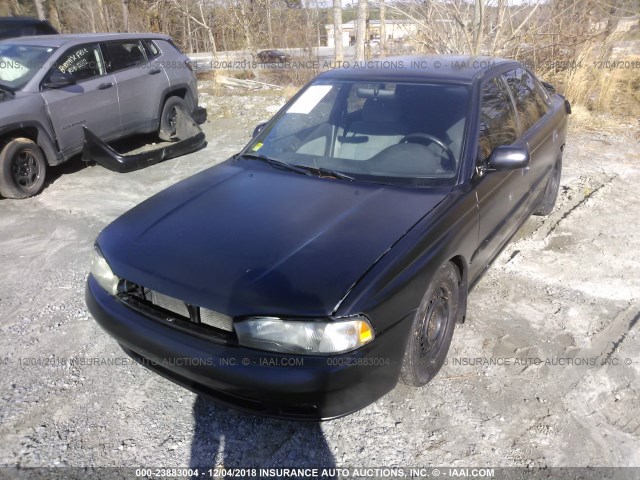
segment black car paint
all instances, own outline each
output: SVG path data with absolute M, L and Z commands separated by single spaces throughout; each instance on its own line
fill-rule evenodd
M 263 314 L 287 316 L 326 317 L 333 313 L 340 298 L 388 249 L 428 211 L 446 196 L 448 189 L 411 189 L 373 184 L 362 184 L 290 173 L 253 160 L 232 159 L 219 166 L 200 173 L 172 187 L 127 213 L 103 231 L 96 242 L 119 276 L 156 291 L 169 292 L 176 298 L 236 317 Z M 236 252 L 235 255 L 209 256 L 210 251 Z M 162 272 L 148 269 L 151 264 L 161 268 Z M 122 243 L 126 237 L 126 250 Z
M 48 21 L 27 17 L 0 17 L 0 39 L 7 39 L 25 36 L 44 35 L 50 35 L 59 33 Z
M 242 382 L 218 368 L 196 373 L 193 369 L 173 369 L 172 379 L 238 408 L 288 418 L 323 419 L 344 415 L 371 402 L 393 388 L 398 379 L 411 321 L 435 269 L 450 260 L 460 269 L 462 291 L 472 287 L 524 222 L 543 194 L 549 174 L 564 145 L 566 134 L 566 101 L 558 95 L 552 95 L 552 108 L 516 144 L 530 150 L 532 162 L 529 168 L 476 174 L 479 126 L 480 92 L 484 82 L 519 64 L 498 60 L 492 67 L 453 74 L 428 71 L 430 81 L 472 84 L 472 93 L 464 139 L 462 166 L 456 186 L 445 190 L 387 187 L 300 176 L 243 160 L 230 160 L 158 194 L 107 228 L 97 241 L 116 274 L 135 281 L 153 283 L 159 290 L 193 303 L 219 308 L 220 302 L 227 301 L 226 312 L 232 315 L 258 314 L 341 317 L 364 313 L 371 319 L 377 337 L 371 345 L 338 357 L 346 361 L 349 381 L 339 385 L 330 383 L 333 376 L 316 363 L 320 357 L 306 357 L 314 366 L 298 369 L 254 370 L 237 372 Z M 201 212 L 196 231 L 181 230 L 172 221 L 188 201 L 224 200 L 223 196 L 211 197 L 212 190 L 236 185 L 224 191 L 229 196 L 248 194 L 255 202 L 265 202 L 263 213 L 283 205 L 268 199 L 279 187 L 287 190 L 298 184 L 311 188 L 310 197 L 326 188 L 341 204 L 362 194 L 365 201 L 375 195 L 389 195 L 387 202 L 371 202 L 364 218 L 382 217 L 390 223 L 382 225 L 375 245 L 359 245 L 356 238 L 333 259 L 330 248 L 316 258 L 304 257 L 307 275 L 325 275 L 318 284 L 303 278 L 295 268 L 285 272 L 282 282 L 287 283 L 289 274 L 305 283 L 301 302 L 289 292 L 262 290 L 265 294 L 250 298 L 255 282 L 242 285 L 238 303 L 232 298 L 241 275 L 227 279 L 231 290 L 214 292 L 206 288 L 206 268 L 197 266 L 198 278 L 189 279 L 190 268 L 178 263 L 192 260 L 162 244 L 162 239 L 193 253 L 192 237 L 214 231 L 216 218 L 202 207 L 189 211 L 188 219 Z M 136 332 L 140 319 L 132 320 L 132 315 L 118 300 L 101 291 L 90 278 L 87 290 L 87 303 L 100 324 L 123 344 L 147 358 L 198 355 L 212 351 L 203 348 L 196 352 L 182 336 L 178 346 L 171 326 L 147 323 L 148 331 Z M 335 70 L 321 76 L 334 78 L 403 81 L 425 81 L 426 73 L 415 69 L 397 72 L 364 70 Z M 286 248 L 292 248 L 308 235 L 316 239 L 328 234 L 336 238 L 325 246 L 340 246 L 341 231 L 298 226 L 296 242 Z M 374 368 L 353 368 L 353 360 L 368 355 L 374 344 L 391 363 Z M 335 215 L 337 206 L 329 202 L 300 222 L 309 225 Z M 325 284 L 333 268 L 345 268 L 345 254 L 351 249 L 354 260 L 342 282 Z M 269 261 L 267 248 L 260 249 L 264 265 L 271 273 L 288 260 L 284 250 Z M 299 385 L 288 383 L 289 377 L 312 376 L 318 381 Z M 239 349 L 251 359 L 278 356 L 248 349 Z M 313 405 L 313 409 L 292 415 L 289 409 L 296 403 Z M 196 258 L 206 263 L 207 249 L 199 246 Z M 243 407 L 240 400 L 261 403 L 261 408 Z M 463 322 L 466 312 L 463 304 L 458 319 Z M 343 388 L 340 398 L 333 398 L 336 388 Z M 138 257 L 143 254 L 151 255 L 152 263 Z M 136 244 L 148 233 L 150 242 Z M 251 244 L 242 237 L 241 247 L 246 248 Z M 508 202 L 503 198 L 510 193 L 516 196 Z M 261 188 L 250 189 L 253 179 Z M 250 233 L 239 223 L 244 236 Z M 402 219 L 395 216 L 400 210 L 403 206 Z M 212 356 L 221 352 L 214 347 Z

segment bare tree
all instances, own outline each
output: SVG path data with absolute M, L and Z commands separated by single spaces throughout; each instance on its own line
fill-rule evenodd
M 272 4 L 271 0 L 266 0 L 266 14 L 267 30 L 268 46 L 272 48 L 274 45 L 273 40 L 272 15 Z
M 49 19 L 53 25 L 55 27 L 59 30 L 63 29 L 62 28 L 62 23 L 60 19 L 60 14 L 58 11 L 58 4 L 56 0 L 51 0 L 48 2 L 49 8 Z
M 379 3 L 380 30 L 380 46 L 383 54 L 387 53 L 386 17 L 386 7 L 385 0 L 380 0 Z
M 184 2 L 180 0 L 170 0 L 178 12 L 185 16 L 205 30 L 209 41 L 209 47 L 214 55 L 217 53 L 216 42 L 212 27 L 209 25 L 205 11 L 204 0 L 198 0 L 197 5 L 199 16 L 197 17 L 190 12 L 187 2 Z
M 237 6 L 234 10 L 236 19 L 241 28 L 244 35 L 246 49 L 253 52 L 254 44 L 252 34 L 253 14 L 254 12 L 252 6 L 251 0 L 239 0 Z
M 42 0 L 34 0 L 35 8 L 36 6 L 37 15 L 40 20 L 44 20 L 46 19 L 44 10 Z
M 0 16 L 8 16 L 11 12 L 11 8 L 8 0 L 0 0 Z
M 100 21 L 100 30 L 105 31 L 109 31 L 108 27 L 105 20 L 105 14 L 104 9 L 103 0 L 96 0 L 96 5 L 98 9 L 98 14 Z
M 363 61 L 365 58 L 365 52 L 366 36 L 367 22 L 368 4 L 367 0 L 358 0 L 356 18 L 356 61 Z
M 484 17 L 484 0 L 475 0 L 474 19 L 473 51 L 473 55 L 477 55 L 481 54 L 482 44 L 483 39 Z
M 130 0 L 122 0 L 121 5 L 122 3 L 122 7 L 123 27 L 124 31 L 127 32 L 129 31 L 129 4 Z
M 333 0 L 333 18 L 334 48 L 335 60 L 340 62 L 344 59 L 343 48 L 343 40 L 342 17 L 342 5 L 341 0 Z

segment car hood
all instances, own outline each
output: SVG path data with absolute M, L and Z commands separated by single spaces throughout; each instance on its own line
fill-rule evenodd
M 105 229 L 98 238 L 98 245 L 116 275 L 167 295 L 233 316 L 256 315 L 303 316 L 330 315 L 351 286 L 405 233 L 446 196 L 447 190 L 396 187 L 313 177 L 276 169 L 260 162 L 247 160 L 230 160 L 175 185 L 144 202 L 121 217 Z

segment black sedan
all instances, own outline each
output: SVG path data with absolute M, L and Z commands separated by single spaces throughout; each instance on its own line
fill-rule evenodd
M 456 324 L 465 320 L 468 291 L 531 213 L 550 214 L 558 191 L 570 104 L 517 62 L 494 58 L 425 57 L 396 59 L 385 66 L 335 70 L 320 75 L 296 95 L 270 122 L 257 128 L 253 139 L 239 154 L 152 197 L 113 222 L 98 236 L 86 293 L 88 307 L 100 325 L 140 362 L 178 383 L 234 407 L 261 414 L 298 419 L 330 419 L 358 410 L 393 389 L 399 379 L 414 387 L 428 383 L 443 365 Z
M 291 55 L 279 50 L 265 50 L 258 52 L 257 56 L 260 62 L 265 63 L 283 63 L 288 62 L 292 59 Z

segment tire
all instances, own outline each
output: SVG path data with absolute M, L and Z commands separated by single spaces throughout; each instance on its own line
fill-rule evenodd
M 16 138 L 6 144 L 0 153 L 0 195 L 6 198 L 24 199 L 36 195 L 43 189 L 45 181 L 47 164 L 43 152 L 33 141 L 25 138 Z
M 189 111 L 185 102 L 182 98 L 175 96 L 170 96 L 165 102 L 161 115 L 158 135 L 161 140 L 170 141 L 175 138 L 179 141 L 184 139 L 180 138 L 176 138 L 177 129 L 176 128 L 177 109 L 181 109 L 186 113 Z
M 562 157 L 559 157 L 555 164 L 547 185 L 543 196 L 533 213 L 535 215 L 545 216 L 551 214 L 554 208 L 556 202 L 559 189 L 562 167 Z
M 404 384 L 416 387 L 423 386 L 433 379 L 444 363 L 452 338 L 461 301 L 459 284 L 460 276 L 458 269 L 450 261 L 439 268 L 429 286 L 415 315 L 405 353 L 401 374 L 401 378 Z

